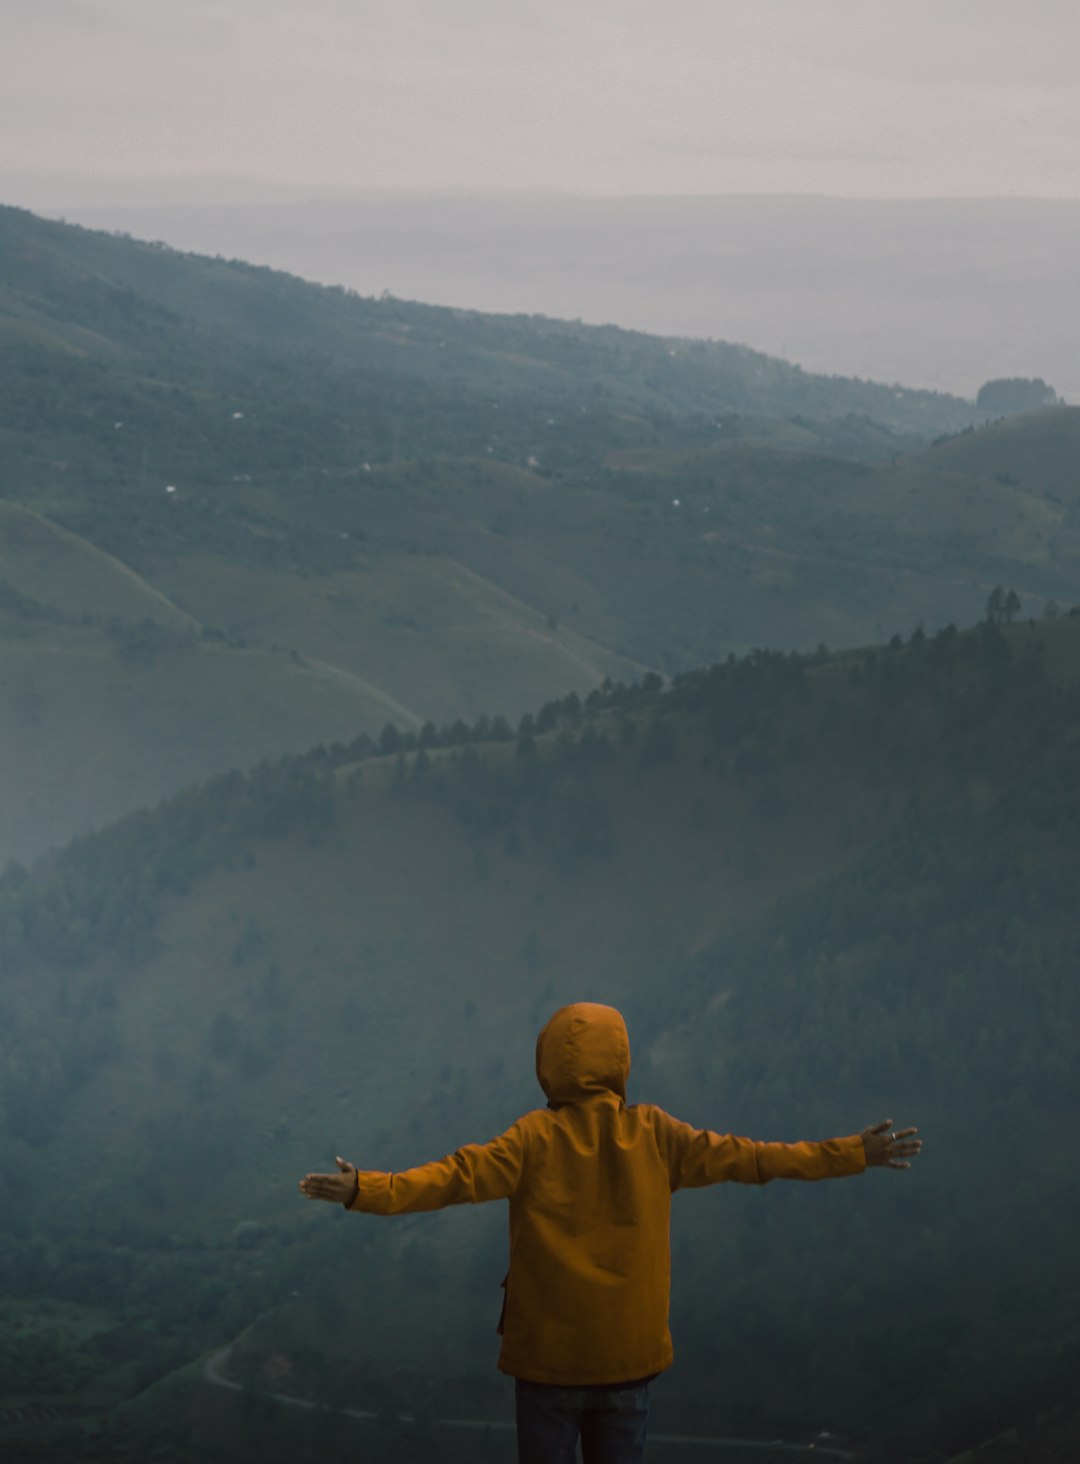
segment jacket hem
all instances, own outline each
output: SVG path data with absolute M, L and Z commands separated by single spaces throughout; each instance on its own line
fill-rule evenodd
M 647 1364 L 617 1370 L 617 1375 L 613 1377 L 610 1369 L 571 1370 L 563 1371 L 532 1366 L 525 1362 L 516 1363 L 511 1359 L 499 1358 L 498 1369 L 507 1375 L 524 1382 L 571 1388 L 603 1387 L 618 1388 L 650 1381 L 672 1365 L 673 1353 L 659 1359 L 653 1359 Z

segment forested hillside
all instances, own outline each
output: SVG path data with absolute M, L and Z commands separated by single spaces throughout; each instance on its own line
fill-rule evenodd
M 742 347 L 360 297 L 236 262 L 203 258 L 0 210 L 0 753 L 21 771 L 0 808 L 0 856 L 25 858 L 211 774 L 383 727 L 520 715 L 550 698 L 657 671 L 670 675 L 764 644 L 786 649 L 857 645 L 978 617 L 997 583 L 1016 589 L 1028 613 L 1076 599 L 1078 409 L 1060 408 L 975 429 L 975 404 L 940 395 L 811 375 Z
M 4 1130 L 0 1150 L 4 1365 L 11 1397 L 71 1408 L 70 1424 L 31 1422 L 15 1437 L 69 1459 L 144 1445 L 162 1458 L 293 1457 L 366 1438 L 364 1426 L 258 1401 L 272 1391 L 381 1413 L 372 1457 L 459 1459 L 463 1436 L 439 1432 L 439 1416 L 493 1417 L 506 1402 L 492 1369 L 506 1218 L 498 1205 L 390 1222 L 344 1215 L 299 1199 L 295 1179 L 343 1153 L 365 1166 L 399 1168 L 496 1132 L 537 1101 L 531 1053 L 537 1026 L 564 1000 L 605 999 L 625 1010 L 633 1048 L 632 1101 L 657 1101 L 696 1123 L 766 1138 L 829 1137 L 887 1116 L 920 1126 L 926 1150 L 912 1172 L 747 1192 L 732 1186 L 676 1197 L 674 1227 L 676 1369 L 655 1388 L 657 1431 L 805 1441 L 826 1428 L 868 1458 L 941 1460 L 1006 1429 L 1048 1430 L 1076 1372 L 1077 1312 L 1075 1131 L 1080 790 L 1080 618 L 1008 624 L 995 620 L 847 655 L 756 653 L 690 673 L 551 700 L 513 726 L 499 718 L 353 740 L 216 780 L 3 878 L 0 900 Z M 193 1363 L 236 1339 L 224 1373 L 248 1391 L 232 1398 Z M 421 1409 L 424 1431 L 394 1417 Z

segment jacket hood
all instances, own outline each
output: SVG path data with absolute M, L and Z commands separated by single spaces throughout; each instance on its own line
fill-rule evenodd
M 561 1008 L 549 1020 L 538 1037 L 536 1052 L 537 1077 L 552 1106 L 575 1102 L 592 1095 L 610 1091 L 625 1101 L 627 1080 L 630 1070 L 630 1054 L 627 1030 L 622 1015 L 613 1007 L 592 1003 L 576 1003 Z

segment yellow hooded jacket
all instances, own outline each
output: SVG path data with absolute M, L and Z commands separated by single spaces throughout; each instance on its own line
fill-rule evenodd
M 395 1174 L 360 1171 L 352 1210 L 383 1215 L 432 1210 L 453 1204 L 509 1199 L 510 1249 L 499 1368 L 527 1381 L 575 1386 L 641 1379 L 666 1369 L 674 1357 L 668 1323 L 670 1279 L 669 1217 L 671 1192 L 730 1180 L 761 1185 L 777 1178 L 812 1180 L 860 1173 L 866 1166 L 860 1135 L 817 1143 L 766 1143 L 695 1129 L 654 1106 L 625 1104 L 630 1058 L 625 1021 L 612 1007 L 580 1002 L 557 1011 L 539 1035 L 535 1066 L 550 1107 L 528 1113 L 487 1145 L 468 1145 L 441 1160 Z

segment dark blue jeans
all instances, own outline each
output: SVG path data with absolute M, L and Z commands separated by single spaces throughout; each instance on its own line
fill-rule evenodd
M 574 1464 L 579 1436 L 581 1441 L 583 1464 L 641 1464 L 644 1458 L 648 1404 L 648 1383 L 626 1386 L 575 1388 L 532 1383 L 517 1379 L 516 1384 L 516 1415 L 519 1464 Z

